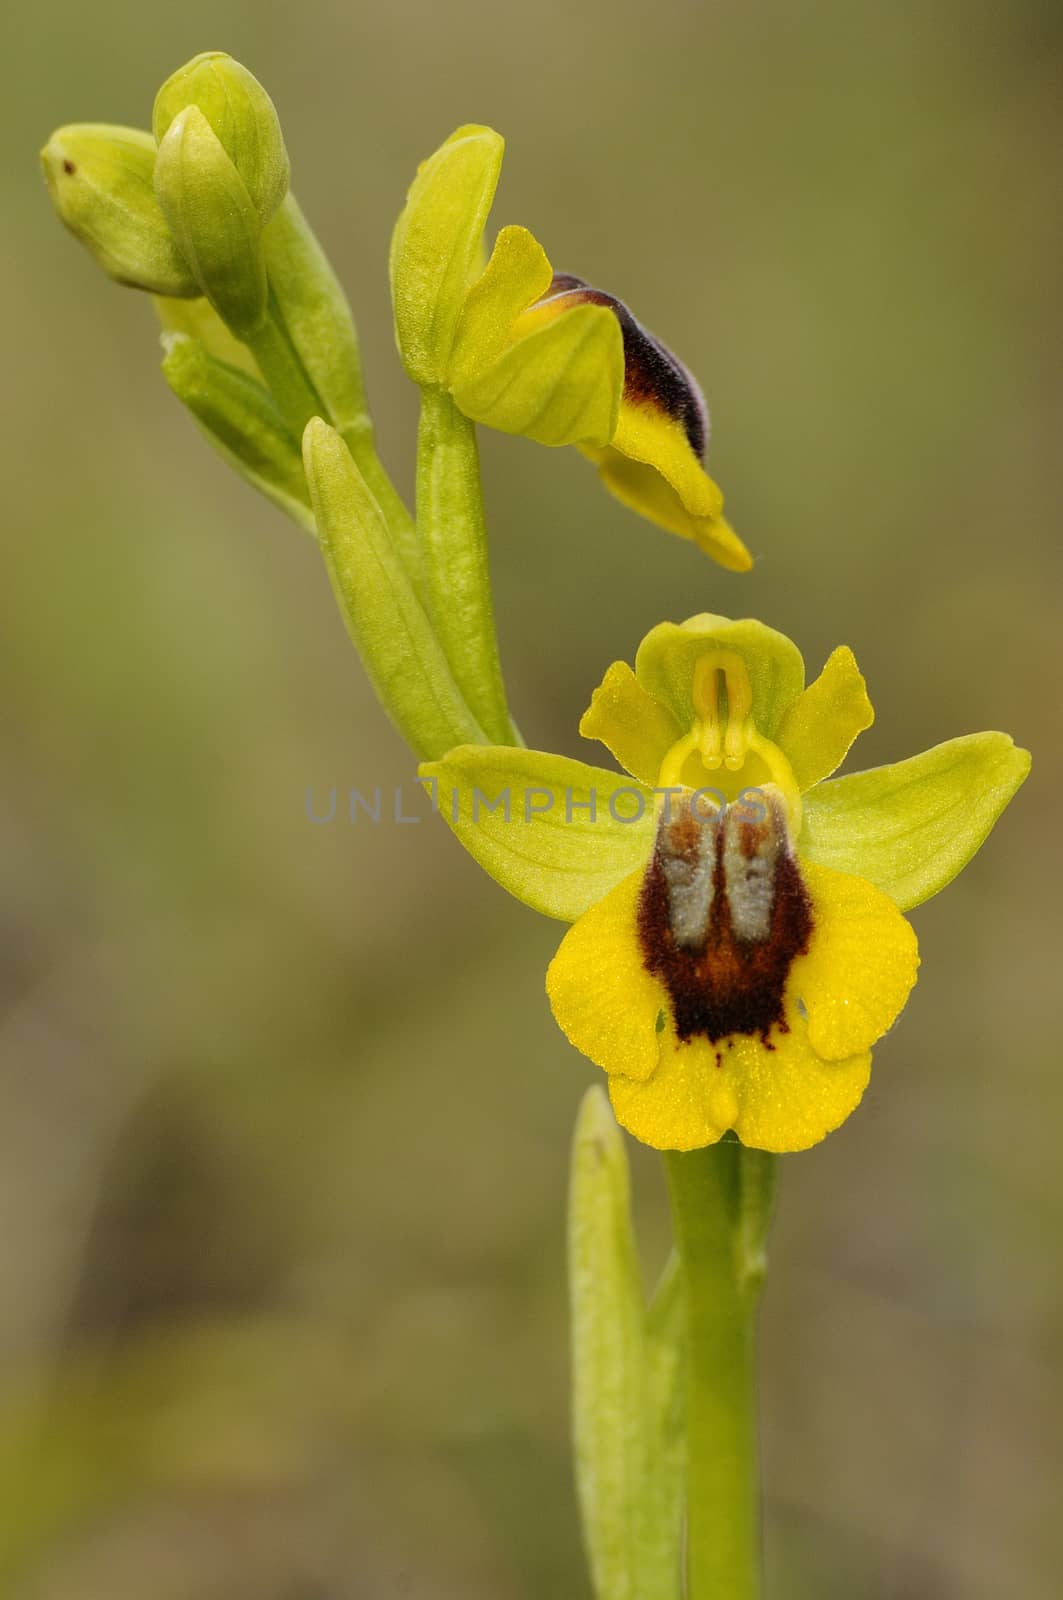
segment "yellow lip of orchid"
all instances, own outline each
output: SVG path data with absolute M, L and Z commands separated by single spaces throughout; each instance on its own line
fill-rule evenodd
M 634 670 L 620 662 L 609 668 L 581 723 L 581 733 L 604 742 L 632 777 L 537 751 L 463 747 L 421 770 L 451 794 L 443 814 L 460 839 L 497 880 L 531 906 L 572 922 L 550 967 L 546 986 L 555 1018 L 574 1046 L 607 1072 L 615 1114 L 636 1137 L 661 1149 L 688 1149 L 714 1142 L 730 1129 L 747 1145 L 780 1152 L 807 1148 L 843 1121 L 858 1104 L 869 1077 L 872 1046 L 894 1023 L 916 978 L 916 938 L 903 912 L 942 889 L 971 857 L 1027 774 L 1030 757 L 999 732 L 970 735 L 889 767 L 834 780 L 830 777 L 873 714 L 851 651 L 840 647 L 807 688 L 800 654 L 786 637 L 759 623 L 704 615 L 653 629 L 639 647 Z M 499 804 L 521 790 L 538 796 L 535 817 Z
M 702 463 L 708 438 L 708 413 L 700 390 L 690 371 L 613 296 L 572 275 L 555 273 L 543 249 L 524 227 L 503 227 L 482 273 L 476 276 L 474 266 L 501 165 L 502 141 L 492 129 L 471 125 L 459 129 L 419 169 L 392 238 L 391 273 L 397 339 L 408 372 L 419 384 L 442 386 L 471 420 L 553 446 L 573 444 L 597 464 L 603 483 L 622 503 L 665 529 L 694 542 L 730 570 L 747 571 L 753 559 L 722 514 L 723 496 Z
M 750 569 L 753 560 L 722 515 L 723 495 L 703 466 L 711 423 L 705 397 L 691 371 L 658 339 L 638 321 L 622 301 L 572 275 L 555 274 L 548 295 L 526 314 L 561 315 L 583 305 L 600 305 L 612 311 L 621 328 L 624 358 L 624 380 L 615 430 L 606 445 L 579 440 L 581 451 L 598 466 L 603 483 L 623 504 L 679 536 L 693 540 L 722 565 L 737 572 Z

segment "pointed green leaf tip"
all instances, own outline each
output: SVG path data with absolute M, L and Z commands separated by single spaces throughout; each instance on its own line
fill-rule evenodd
M 180 113 L 193 105 L 203 115 L 238 172 L 262 224 L 266 224 L 279 208 L 289 188 L 290 166 L 276 110 L 266 90 L 248 70 L 224 52 L 205 52 L 195 57 L 166 80 L 156 96 L 153 114 L 153 131 L 159 145 Z
M 568 1234 L 572 1343 L 573 1421 L 576 1473 L 585 1544 L 597 1600 L 676 1600 L 680 1582 L 683 1434 L 683 1348 L 682 1301 L 674 1271 L 667 1274 L 651 1313 L 646 1312 L 630 1208 L 630 1181 L 624 1141 L 601 1087 L 587 1092 L 578 1115 L 572 1150 Z
M 483 231 L 498 181 L 504 149 L 503 138 L 490 128 L 471 124 L 460 128 L 419 168 L 392 236 L 390 271 L 397 344 L 407 372 L 414 381 L 422 385 L 442 383 L 446 377 L 457 326 L 467 290 L 479 264 Z
M 232 331 L 241 337 L 252 333 L 264 320 L 267 302 L 267 279 L 260 242 L 261 221 L 242 178 L 203 113 L 191 105 L 175 116 L 159 146 L 154 175 L 156 196 L 181 253 L 191 269 L 200 288 Z
M 155 144 L 150 134 L 137 129 L 100 124 L 73 124 L 57 129 L 40 154 L 49 193 L 59 216 L 111 278 L 122 284 L 166 296 L 182 298 L 201 295 L 201 290 L 180 252 L 154 193 Z
M 323 554 L 339 607 L 380 702 L 410 746 L 420 757 L 435 758 L 456 744 L 485 742 L 485 736 L 460 694 L 436 634 L 409 581 L 379 506 L 340 435 L 318 417 L 308 424 L 303 437 L 304 465 Z
M 297 438 L 288 429 L 267 389 L 246 371 L 214 357 L 198 340 L 176 332 L 164 336 L 163 374 L 171 390 L 189 410 L 211 443 L 238 473 L 312 534 L 316 531 Z

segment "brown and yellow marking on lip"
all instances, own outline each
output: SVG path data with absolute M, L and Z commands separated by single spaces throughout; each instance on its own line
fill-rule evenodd
M 678 1038 L 686 1041 L 701 1033 L 715 1044 L 734 1034 L 759 1035 L 767 1045 L 773 1027 L 786 1031 L 784 991 L 794 958 L 806 951 L 813 926 L 811 902 L 792 852 L 782 805 L 765 793 L 762 818 L 740 804 L 701 813 L 686 795 L 660 821 L 655 849 L 644 879 L 638 914 L 638 931 L 646 966 L 668 988 Z
M 625 360 L 624 401 L 654 409 L 680 425 L 696 457 L 703 461 L 708 442 L 709 420 L 707 406 L 697 381 L 685 366 L 659 340 L 640 324 L 623 302 L 606 292 L 594 288 L 578 277 L 568 274 L 555 274 L 547 293 L 537 304 L 537 310 L 554 306 L 559 311 L 580 303 L 602 305 L 613 311 L 621 327 Z

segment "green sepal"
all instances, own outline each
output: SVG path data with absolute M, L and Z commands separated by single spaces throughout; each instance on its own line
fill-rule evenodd
M 572 307 L 513 343 L 491 367 L 451 387 L 454 399 L 466 416 L 502 432 L 522 435 L 549 447 L 586 442 L 603 447 L 615 431 L 624 377 L 623 337 L 616 316 L 604 306 L 584 305 Z
M 419 167 L 394 231 L 390 250 L 390 275 L 397 344 L 409 377 L 421 384 L 442 383 L 445 377 L 464 298 L 480 258 L 482 235 L 498 181 L 504 149 L 504 139 L 490 128 L 469 124 L 460 128 Z
M 276 110 L 266 90 L 247 69 L 225 52 L 203 52 L 192 59 L 168 78 L 157 93 L 153 113 L 153 128 L 156 141 L 161 144 L 176 117 L 188 107 L 196 107 L 206 119 L 240 176 L 263 225 L 274 215 L 289 189 L 290 166 Z
M 596 1600 L 678 1600 L 681 1582 L 683 1306 L 674 1276 L 664 1284 L 664 1295 L 647 1318 L 630 1207 L 630 1180 L 624 1142 L 601 1087 L 586 1093 L 577 1120 L 572 1151 L 568 1227 L 575 1466 L 585 1544 Z
M 421 766 L 421 778 L 434 783 L 438 809 L 470 855 L 506 890 L 534 909 L 562 921 L 574 921 L 632 872 L 649 860 L 655 827 L 653 793 L 629 777 L 553 754 L 519 748 L 471 746 L 451 750 L 443 759 Z M 588 808 L 593 794 L 595 812 L 593 819 Z M 509 795 L 508 820 L 504 800 Z
M 340 610 L 382 706 L 418 757 L 436 758 L 456 743 L 484 742 L 484 734 L 463 701 L 438 640 L 408 578 L 379 507 L 339 434 L 319 418 L 308 423 L 303 440 L 304 465 L 323 553 Z
M 307 531 L 317 534 L 298 441 L 286 426 L 267 390 L 245 371 L 214 358 L 198 341 L 181 334 L 164 335 L 166 353 L 161 367 L 169 387 L 191 413 L 213 446 L 244 479 L 275 503 Z
M 697 659 L 714 649 L 733 652 L 742 657 L 748 673 L 752 696 L 752 718 L 760 734 L 772 739 L 787 709 L 804 688 L 804 664 L 798 649 L 786 636 L 754 619 L 733 620 L 711 614 L 699 614 L 680 624 L 661 623 L 644 637 L 636 655 L 635 672 L 641 685 L 672 713 L 680 727 L 689 728 L 697 717 L 692 698 Z
M 1031 756 L 1001 732 L 984 732 L 950 740 L 906 761 L 820 783 L 804 795 L 804 824 L 798 851 L 815 862 L 865 879 L 888 894 L 903 911 L 919 905 L 945 887 L 972 858 L 1028 774 Z
M 174 118 L 159 146 L 154 175 L 156 196 L 179 248 L 199 286 L 231 331 L 244 338 L 263 324 L 267 303 L 267 281 L 261 247 L 259 215 L 238 172 L 204 115 L 193 105 Z
M 150 134 L 137 129 L 101 124 L 74 124 L 57 129 L 40 154 L 49 193 L 59 217 L 111 278 L 123 285 L 171 297 L 197 296 L 202 292 L 177 246 L 154 192 L 155 144 Z

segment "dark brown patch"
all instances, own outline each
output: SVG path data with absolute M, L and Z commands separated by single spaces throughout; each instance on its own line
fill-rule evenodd
M 63 169 L 66 174 L 70 175 L 74 175 L 76 171 L 76 166 L 74 162 L 68 158 L 63 160 Z
M 671 822 L 661 821 L 656 847 L 644 879 L 638 914 L 638 931 L 647 969 L 663 981 L 670 995 L 677 1034 L 684 1041 L 702 1033 L 713 1045 L 733 1034 L 759 1035 L 767 1046 L 772 1028 L 786 1032 L 784 992 L 792 961 L 807 950 L 813 924 L 811 904 L 779 813 L 769 806 L 766 820 L 745 821 L 740 807 L 730 806 L 722 824 L 697 818 L 687 806 Z M 768 862 L 763 927 L 754 937 L 740 937 L 734 925 L 751 919 L 733 915 L 724 856 L 736 874 L 738 860 Z M 712 891 L 704 935 L 691 941 L 689 916 L 686 943 L 676 933 L 675 864 L 687 864 L 692 879 L 700 866 L 712 868 Z M 744 892 L 739 884 L 734 890 L 737 906 Z
M 637 321 L 623 302 L 603 291 L 595 289 L 573 274 L 555 274 L 546 298 L 564 295 L 575 302 L 604 305 L 613 311 L 621 325 L 625 362 L 624 396 L 629 401 L 653 406 L 680 423 L 695 454 L 703 460 L 708 440 L 709 420 L 707 407 L 699 386 L 691 373 L 667 348 Z

